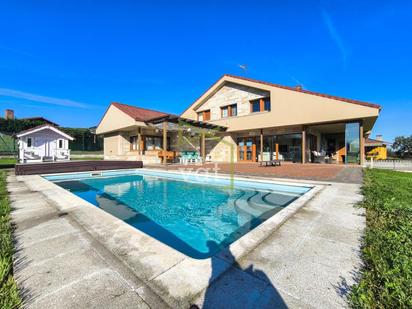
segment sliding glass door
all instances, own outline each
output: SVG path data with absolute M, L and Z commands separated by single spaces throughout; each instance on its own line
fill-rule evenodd
M 239 138 L 238 141 L 238 161 L 243 162 L 256 162 L 256 147 L 255 138 L 251 137 L 246 137 L 248 138 Z

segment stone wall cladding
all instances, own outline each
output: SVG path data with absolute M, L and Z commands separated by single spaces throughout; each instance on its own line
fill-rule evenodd
M 208 110 L 210 109 L 211 113 L 211 120 L 221 119 L 221 107 L 232 104 L 237 104 L 238 112 L 238 116 L 246 115 L 250 114 L 250 101 L 256 99 L 270 96 L 269 91 L 262 90 L 254 88 L 231 83 L 227 83 L 201 106 L 197 111 Z
M 209 141 L 206 143 L 206 147 L 207 151 L 211 157 L 212 162 L 231 162 L 231 149 L 230 145 L 233 145 L 233 158 L 234 162 L 237 162 L 237 146 L 235 140 L 232 136 L 229 135 L 224 137 L 219 142 L 213 141 L 214 142 Z

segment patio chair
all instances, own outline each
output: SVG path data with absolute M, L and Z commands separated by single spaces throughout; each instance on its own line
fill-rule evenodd
M 259 161 L 259 165 L 260 167 L 275 166 L 281 166 L 281 161 L 279 160 L 274 159 L 274 160 Z
M 313 162 L 316 163 L 325 163 L 325 154 L 323 154 L 317 151 L 312 151 L 313 158 Z
M 180 164 L 186 164 L 194 162 L 193 159 L 193 152 L 187 151 L 182 151 L 181 155 L 179 159 Z

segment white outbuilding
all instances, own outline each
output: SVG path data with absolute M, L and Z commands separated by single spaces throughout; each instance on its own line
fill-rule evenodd
M 21 132 L 17 134 L 19 153 L 19 162 L 22 163 L 71 160 L 70 159 L 69 139 L 71 141 L 75 139 L 54 126 L 49 124 L 45 124 Z

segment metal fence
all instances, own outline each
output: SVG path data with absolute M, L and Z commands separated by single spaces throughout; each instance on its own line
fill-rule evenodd
M 0 155 L 17 155 L 17 151 L 18 147 L 17 148 L 17 143 L 14 137 L 8 134 L 3 134 L 5 133 L 0 132 Z
M 398 160 L 400 159 L 394 160 L 375 160 L 372 159 L 365 161 L 364 167 L 374 168 L 386 169 L 401 170 L 411 170 L 412 172 L 412 160 Z

